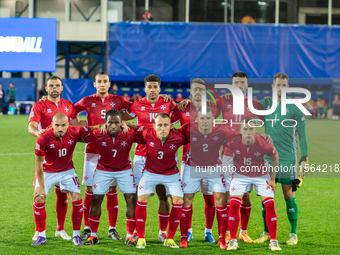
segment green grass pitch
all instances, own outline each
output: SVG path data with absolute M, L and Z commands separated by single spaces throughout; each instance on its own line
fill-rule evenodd
M 189 243 L 189 248 L 174 250 L 164 246 L 157 240 L 158 230 L 157 198 L 153 197 L 149 200 L 146 233 L 147 246 L 145 250 L 138 250 L 133 247 L 127 247 L 123 241 L 114 241 L 107 238 L 108 226 L 108 220 L 105 199 L 102 208 L 102 215 L 99 230 L 100 244 L 88 247 L 76 247 L 69 241 L 65 241 L 54 237 L 56 226 L 55 202 L 56 198 L 54 190 L 48 195 L 46 203 L 47 217 L 47 245 L 36 247 L 31 246 L 34 229 L 34 221 L 32 209 L 34 166 L 35 159 L 34 152 L 35 138 L 27 133 L 27 116 L 5 116 L 0 116 L 0 211 L 0 229 L 2 235 L 0 239 L 0 254 L 106 254 L 111 252 L 118 254 L 168 254 L 172 253 L 189 254 L 209 254 L 227 252 L 219 249 L 216 244 L 208 244 L 204 242 L 203 234 L 205 226 L 204 213 L 204 203 L 201 192 L 197 194 L 194 201 L 193 230 L 194 239 Z M 294 247 L 285 245 L 290 229 L 287 218 L 285 205 L 280 185 L 274 198 L 278 215 L 278 239 L 282 249 L 281 254 L 335 254 L 340 253 L 340 240 L 338 234 L 340 227 L 340 201 L 339 196 L 340 178 L 307 178 L 302 187 L 296 194 L 299 207 L 299 219 L 298 230 L 299 244 Z M 310 163 L 331 165 L 340 164 L 339 153 L 339 121 L 307 120 L 307 131 L 309 146 L 309 157 Z M 252 196 L 252 211 L 248 231 L 252 238 L 257 238 L 262 231 L 262 222 L 260 200 L 253 191 Z M 262 244 L 246 244 L 239 241 L 239 249 L 234 253 L 251 254 L 267 254 L 272 253 L 268 248 L 268 243 Z M 125 202 L 121 193 L 119 193 L 119 215 L 117 225 L 117 231 L 123 238 L 126 234 L 125 209 Z M 83 154 L 84 144 L 77 144 L 73 160 L 79 177 L 82 177 Z M 69 203 L 65 227 L 68 234 L 72 235 L 71 216 L 71 203 Z M 213 237 L 218 240 L 216 218 L 213 230 Z M 180 234 L 178 230 L 174 241 L 179 242 Z M 340 177 L 340 173 L 333 173 L 332 177 Z M 331 176 L 326 173 L 320 177 Z M 82 187 L 82 197 L 84 194 L 84 187 Z

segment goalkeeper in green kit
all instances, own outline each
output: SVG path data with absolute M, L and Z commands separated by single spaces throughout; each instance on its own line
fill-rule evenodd
M 288 87 L 288 75 L 281 73 L 279 73 L 274 76 L 274 80 L 272 86 L 277 88 L 278 104 L 274 112 L 265 116 L 265 133 L 271 136 L 274 145 L 280 155 L 279 164 L 280 169 L 276 174 L 277 182 L 282 185 L 283 194 L 286 202 L 287 214 L 291 228 L 288 241 L 285 244 L 292 245 L 296 245 L 298 241 L 297 234 L 298 207 L 294 192 L 296 191 L 297 187 L 301 187 L 304 176 L 308 171 L 308 148 L 307 144 L 305 119 L 304 115 L 296 105 L 288 104 L 287 105 L 286 115 L 281 115 L 281 88 Z M 264 225 L 264 231 L 258 239 L 254 240 L 254 243 L 262 243 L 270 240 L 267 226 L 265 222 L 266 212 L 262 202 L 262 213 Z M 271 108 L 273 99 L 271 98 L 266 98 L 260 101 L 260 102 L 264 110 Z M 297 138 L 296 133 L 297 131 L 301 153 L 301 158 L 299 162 L 300 168 L 297 168 Z M 269 165 L 271 162 L 270 158 L 267 158 Z

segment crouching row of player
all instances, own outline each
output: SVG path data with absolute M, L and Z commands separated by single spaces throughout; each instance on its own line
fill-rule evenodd
M 130 246 L 144 249 L 146 245 L 145 236 L 146 208 L 149 197 L 153 194 L 157 185 L 165 185 L 166 193 L 172 198 L 172 208 L 169 219 L 169 227 L 164 246 L 175 248 L 188 246 L 187 238 L 190 209 L 194 195 L 198 191 L 200 180 L 207 179 L 209 190 L 213 192 L 216 205 L 219 237 L 218 244 L 221 249 L 237 250 L 236 235 L 239 223 L 239 210 L 241 203 L 241 199 L 250 184 L 255 184 L 258 194 L 263 199 L 267 212 L 267 222 L 271 239 L 270 248 L 274 250 L 280 250 L 276 238 L 277 219 L 273 199 L 275 188 L 275 172 L 270 176 L 261 168 L 264 164 L 264 154 L 272 157 L 273 168 L 278 166 L 278 155 L 274 147 L 268 143 L 260 136 L 255 134 L 255 128 L 247 124 L 243 125 L 240 135 L 227 130 L 222 126 L 213 127 L 213 112 L 209 106 L 205 115 L 199 110 L 196 123 L 186 124 L 178 131 L 172 129 L 169 115 L 165 113 L 160 113 L 156 116 L 153 128 L 138 127 L 127 132 L 121 131 L 122 115 L 118 110 L 111 110 L 106 113 L 106 121 L 107 133 L 103 134 L 99 130 L 93 131 L 88 127 L 69 127 L 68 118 L 62 113 L 56 114 L 53 118 L 52 127 L 39 137 L 35 145 L 37 182 L 35 186 L 34 201 L 34 214 L 36 226 L 39 232 L 39 238 L 31 245 L 39 245 L 47 243 L 45 234 L 46 222 L 45 197 L 51 187 L 56 184 L 60 184 L 60 189 L 67 192 L 71 196 L 72 204 L 73 244 L 78 245 L 83 245 L 79 235 L 82 216 L 82 202 L 80 194 L 80 184 L 72 163 L 72 155 L 76 142 L 81 138 L 86 142 L 92 142 L 96 143 L 101 156 L 98 162 L 93 181 L 93 199 L 89 215 L 91 234 L 85 244 L 93 244 L 98 243 L 98 237 L 97 233 L 101 212 L 101 205 L 104 195 L 108 192 L 111 181 L 116 178 L 121 192 L 123 192 L 126 201 L 127 235 L 125 242 Z M 196 170 L 206 167 L 220 167 L 219 150 L 224 141 L 235 154 L 234 163 L 239 172 L 234 174 L 230 184 L 231 206 L 228 218 L 225 195 L 226 187 L 226 180 L 221 172 L 216 176 L 208 178 Z M 138 184 L 135 183 L 135 177 L 130 165 L 129 154 L 131 147 L 134 142 L 146 145 L 147 153 L 144 172 Z M 190 154 L 181 180 L 175 158 L 178 147 L 190 143 Z M 244 166 L 257 166 L 259 171 L 250 174 L 239 171 Z M 178 247 L 173 238 L 181 221 L 181 243 Z M 224 237 L 228 222 L 230 226 L 231 241 L 228 248 Z M 137 243 L 133 235 L 136 228 L 139 237 Z M 138 198 L 135 192 L 138 185 Z M 245 118 L 246 123 L 251 119 Z

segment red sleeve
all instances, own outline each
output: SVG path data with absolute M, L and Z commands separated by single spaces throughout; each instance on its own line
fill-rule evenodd
M 185 124 L 180 128 L 179 129 L 184 135 L 188 141 L 189 144 L 190 140 L 190 123 L 187 123 Z
M 75 113 L 78 114 L 81 112 L 86 111 L 85 97 L 83 98 L 75 104 Z
M 137 127 L 138 128 L 134 129 L 135 131 L 135 135 L 134 142 L 140 144 L 145 144 L 145 141 L 143 137 L 142 131 L 143 127 Z M 141 131 L 137 131 L 140 129 L 141 128 Z
M 171 123 L 173 124 L 177 124 L 177 123 L 179 119 L 180 113 L 176 105 L 176 108 L 170 113 Z
M 172 112 L 176 107 L 177 109 L 177 105 L 174 100 L 171 100 L 171 103 L 170 108 Z
M 126 98 L 122 97 L 121 98 L 122 109 L 129 109 L 131 107 L 132 103 L 133 102 L 128 101 Z
M 269 143 L 265 141 L 265 139 L 261 137 L 262 138 L 261 141 L 262 139 L 263 149 L 265 154 L 272 158 L 273 157 L 277 154 L 276 148 L 275 148 L 273 144 L 269 144 Z
M 35 146 L 35 155 L 38 156 L 45 156 L 46 154 L 46 150 L 45 141 L 42 135 L 40 135 L 37 140 Z
M 36 103 L 34 103 L 32 108 L 31 111 L 29 118 L 29 123 L 33 121 L 39 123 L 40 123 L 41 117 L 41 107 Z
M 142 145 L 143 144 L 145 143 L 145 137 L 147 129 L 148 128 L 146 128 L 143 126 L 139 126 L 134 129 L 137 130 L 137 134 L 138 138 L 135 139 L 139 139 Z
M 72 120 L 77 118 L 77 114 L 74 106 L 72 103 L 72 112 L 70 116 L 71 121 Z
M 79 132 L 78 137 L 78 139 L 83 138 L 85 136 L 89 135 L 91 132 L 91 127 L 88 127 L 83 126 L 79 127 L 75 127 L 78 128 Z
M 95 142 L 93 136 L 94 136 L 93 131 L 89 134 L 84 136 L 83 139 L 85 143 Z

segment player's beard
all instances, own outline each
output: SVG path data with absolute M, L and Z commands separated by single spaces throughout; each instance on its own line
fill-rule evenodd
M 53 98 L 58 98 L 60 95 L 60 93 L 56 91 L 54 91 L 50 93 L 49 96 Z

